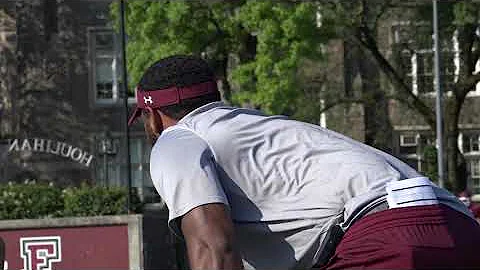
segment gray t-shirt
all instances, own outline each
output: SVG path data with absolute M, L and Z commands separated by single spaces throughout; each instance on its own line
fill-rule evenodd
M 319 247 L 327 228 L 340 216 L 347 218 L 352 212 L 370 202 L 386 195 L 386 182 L 421 176 L 417 172 L 396 158 L 342 135 L 318 126 L 288 119 L 283 116 L 266 116 L 257 110 L 229 107 L 220 102 L 214 102 L 197 109 L 180 120 L 178 124 L 165 130 L 152 149 L 150 168 L 152 179 L 157 190 L 169 207 L 169 226 L 178 233 L 174 220 L 196 207 L 209 203 L 222 203 L 229 206 L 245 267 L 257 269 L 295 269 L 311 267 L 317 260 Z M 445 192 L 446 201 L 454 195 Z M 452 198 L 452 204 L 457 204 Z

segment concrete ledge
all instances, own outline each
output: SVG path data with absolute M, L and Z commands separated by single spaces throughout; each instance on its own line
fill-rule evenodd
M 120 219 L 126 218 L 128 222 L 128 230 L 129 252 L 129 265 L 130 269 L 143 269 L 144 256 L 143 255 L 143 230 L 142 215 L 129 215 L 127 216 L 119 216 Z
M 5 220 L 0 220 L 0 230 L 13 229 L 43 228 L 68 227 L 98 226 L 107 225 L 117 225 L 135 223 L 141 222 L 141 215 L 117 215 L 115 216 L 103 216 L 81 217 L 52 218 L 36 219 Z

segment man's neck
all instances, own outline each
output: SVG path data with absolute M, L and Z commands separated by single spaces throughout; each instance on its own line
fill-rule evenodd
M 160 112 L 160 116 L 162 121 L 163 127 L 165 129 L 169 127 L 177 124 L 178 122 L 179 121 L 165 114 Z

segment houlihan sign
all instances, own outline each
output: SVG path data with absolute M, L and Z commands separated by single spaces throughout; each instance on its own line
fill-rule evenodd
M 8 152 L 18 151 L 22 151 L 39 152 L 52 154 L 64 157 L 69 158 L 86 166 L 89 167 L 92 160 L 94 156 L 83 150 L 81 148 L 75 147 L 64 142 L 55 141 L 48 139 L 36 138 L 31 139 L 11 139 L 9 145 Z

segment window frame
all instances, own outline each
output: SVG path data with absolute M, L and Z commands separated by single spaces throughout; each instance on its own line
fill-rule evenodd
M 418 134 L 400 134 L 400 141 L 399 143 L 400 147 L 410 147 L 417 146 L 418 144 Z M 414 137 L 415 141 L 414 143 L 406 143 L 405 140 L 406 137 Z
M 149 173 L 150 163 L 150 156 L 151 148 L 143 133 L 144 132 L 134 132 L 129 135 L 130 155 L 129 160 L 131 187 L 137 189 L 137 191 L 143 200 L 157 200 L 158 194 L 157 194 L 152 180 Z M 95 166 L 95 182 L 108 186 L 113 186 L 124 185 L 124 180 L 127 172 L 126 163 L 125 152 L 121 150 L 122 144 L 122 138 L 124 134 L 120 132 L 113 132 L 109 135 L 112 141 L 118 150 L 114 155 L 102 154 L 97 150 L 97 156 Z M 136 179 L 136 173 L 139 173 L 141 179 Z M 106 179 L 105 168 L 108 173 L 108 179 Z M 95 140 L 101 137 L 101 134 L 98 134 Z M 96 147 L 99 149 L 99 143 Z M 139 158 L 135 161 L 135 157 Z M 137 150 L 133 148 L 138 147 Z
M 476 133 L 469 133 L 465 134 L 462 134 L 462 152 L 465 154 L 479 154 L 480 152 L 480 134 Z M 477 144 L 477 150 L 474 150 L 473 146 L 475 142 L 476 146 Z M 466 145 L 469 145 L 468 146 L 468 149 L 466 149 Z M 468 144 L 467 144 L 467 142 L 468 140 Z
M 471 186 L 473 190 L 480 190 L 480 158 L 473 158 L 475 159 L 470 159 L 468 162 L 469 166 L 468 167 L 470 176 L 469 179 L 469 186 Z M 474 166 L 477 166 L 477 170 L 474 170 Z M 476 165 L 473 164 L 476 163 Z
M 470 160 L 470 166 L 471 172 L 470 170 L 471 176 L 472 178 L 476 178 L 480 179 L 480 159 L 474 159 Z M 477 168 L 476 172 L 474 169 L 473 171 L 474 163 L 476 163 Z
M 95 106 L 103 107 L 106 106 L 119 106 L 123 105 L 123 99 L 121 96 L 122 86 L 120 83 L 120 75 L 122 66 L 120 52 L 120 46 L 118 43 L 118 36 L 112 27 L 104 26 L 99 27 L 95 26 L 93 27 L 87 27 L 88 50 L 89 70 L 89 92 L 91 96 L 91 103 Z M 109 56 L 116 61 L 115 65 L 118 70 L 112 70 L 113 74 L 118 74 L 114 78 L 112 85 L 115 85 L 112 91 L 112 98 L 98 98 L 98 91 L 96 83 L 97 69 L 96 62 L 97 58 L 109 58 Z M 110 55 L 104 54 L 98 57 L 96 45 L 96 34 L 103 32 L 110 33 L 113 37 L 113 50 Z M 136 104 L 136 94 L 134 91 L 134 96 L 129 96 L 127 101 L 129 105 Z
M 424 67 L 420 73 L 419 70 L 422 66 L 419 61 L 425 57 L 419 57 L 419 55 L 431 55 L 433 62 L 433 44 L 431 48 L 422 48 L 410 50 L 406 49 L 397 50 L 401 55 L 406 54 L 410 56 L 411 66 L 410 70 L 406 70 L 405 72 L 410 79 L 408 83 L 413 94 L 417 96 L 419 95 L 426 96 L 436 96 L 433 63 L 431 72 L 425 72 Z M 453 54 L 452 59 L 451 57 L 453 68 L 453 73 L 442 74 L 447 70 L 444 67 L 442 71 L 441 83 L 442 87 L 453 84 L 458 80 L 459 62 L 459 53 L 457 31 L 454 31 L 450 39 L 452 44 L 446 49 L 442 49 L 440 53 L 443 54 Z M 394 21 L 390 27 L 390 47 L 392 51 L 396 49 L 393 46 L 403 44 L 411 44 L 415 42 L 412 40 L 401 41 L 401 32 L 403 28 L 412 26 L 421 27 L 429 24 L 425 22 L 419 22 L 413 23 L 409 21 Z M 420 83 L 421 83 L 430 77 L 431 79 L 432 91 L 423 91 L 419 92 Z M 480 95 L 480 83 L 477 83 L 475 91 L 470 91 L 467 96 L 473 96 Z M 480 71 L 480 61 L 478 61 L 475 71 Z M 448 82 L 444 80 L 451 77 L 453 76 L 453 80 Z M 444 91 L 448 95 L 452 95 L 451 91 Z

